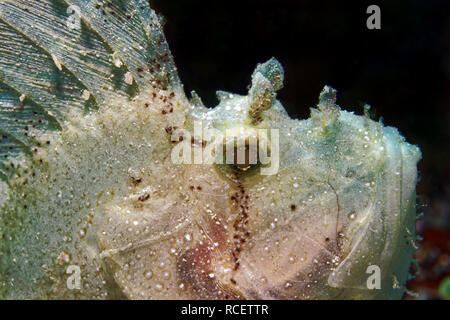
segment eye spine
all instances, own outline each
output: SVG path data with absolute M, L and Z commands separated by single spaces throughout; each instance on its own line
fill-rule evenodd
M 250 108 L 248 114 L 251 124 L 256 125 L 262 121 L 262 113 L 274 104 L 276 95 L 276 91 L 280 90 L 283 86 L 284 76 L 284 71 L 280 63 L 275 58 L 271 58 L 270 60 L 257 66 L 252 76 L 252 85 L 249 91 Z

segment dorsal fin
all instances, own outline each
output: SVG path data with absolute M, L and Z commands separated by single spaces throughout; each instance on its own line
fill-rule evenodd
M 169 89 L 184 94 L 176 69 L 161 27 L 160 20 L 145 0 L 116 1 L 88 0 L 5 0 L 0 2 L 0 124 L 1 131 L 0 142 L 0 169 L 12 167 L 8 158 L 12 155 L 30 152 L 36 142 L 26 134 L 27 129 L 32 127 L 43 131 L 56 129 L 60 129 L 64 122 L 72 116 L 96 109 L 100 106 L 121 97 L 127 99 L 153 86 L 159 89 Z M 0 177 L 6 176 L 4 171 Z

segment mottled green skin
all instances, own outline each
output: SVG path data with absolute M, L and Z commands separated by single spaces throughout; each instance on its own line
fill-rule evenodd
M 109 6 L 105 18 L 93 2 L 72 0 L 58 7 L 45 6 L 46 1 L 5 1 L 0 4 L 0 48 L 11 54 L 0 57 L 0 123 L 3 136 L 0 147 L 2 157 L 0 191 L 0 298 L 137 299 L 353 299 L 400 298 L 404 292 L 415 241 L 415 188 L 420 150 L 406 142 L 396 130 L 368 118 L 343 111 L 336 104 L 335 91 L 326 86 L 309 119 L 296 120 L 289 117 L 276 97 L 276 91 L 282 87 L 283 71 L 276 59 L 256 67 L 248 97 L 219 92 L 220 104 L 214 109 L 205 108 L 196 94 L 190 102 L 185 96 L 157 18 L 144 1 L 128 1 L 124 7 Z M 194 121 L 202 121 L 204 128 L 231 129 L 279 129 L 279 171 L 274 175 L 260 175 L 261 164 L 244 171 L 229 165 L 203 164 L 174 164 L 171 159 L 172 150 L 179 142 L 171 141 L 171 132 L 176 128 L 192 131 Z M 79 5 L 83 21 L 81 31 L 65 29 L 67 3 Z M 82 286 L 79 291 L 68 289 L 66 269 L 70 265 L 81 266 Z M 368 290 L 366 268 L 375 264 L 381 269 L 381 289 Z M 21 62 L 16 64 L 18 52 L 15 48 L 23 48 Z M 40 28 L 26 28 L 27 20 Z

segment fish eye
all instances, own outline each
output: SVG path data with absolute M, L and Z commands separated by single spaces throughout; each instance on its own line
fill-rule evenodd
M 258 154 L 259 148 L 257 139 L 252 139 L 248 137 L 244 137 L 243 139 L 232 139 L 232 141 L 228 141 L 223 146 L 224 163 L 231 167 L 233 169 L 237 171 L 244 172 L 254 169 L 260 165 L 259 156 Z
M 265 163 L 261 157 L 270 157 L 270 148 L 266 136 L 260 134 L 257 129 L 249 128 L 234 128 L 227 131 L 221 147 L 222 151 L 220 156 L 222 158 L 217 165 L 221 171 L 230 177 L 234 177 L 244 175 L 249 176 L 259 172 L 258 168 L 259 168 Z

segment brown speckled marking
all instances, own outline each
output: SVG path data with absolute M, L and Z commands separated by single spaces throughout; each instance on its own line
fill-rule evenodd
M 249 197 L 241 183 L 238 186 L 238 192 L 235 192 L 231 198 L 233 200 L 233 204 L 237 209 L 239 214 L 233 224 L 234 231 L 233 236 L 233 241 L 234 247 L 232 253 L 233 258 L 234 262 L 234 271 L 238 270 L 240 265 L 239 261 L 239 257 L 244 245 L 250 239 L 250 234 L 247 227 L 249 220 L 248 211 L 249 207 L 248 203 Z
M 249 220 L 248 210 L 249 208 L 249 197 L 240 181 L 239 172 L 235 175 L 237 186 L 230 197 L 233 210 L 238 214 L 232 225 L 233 229 L 226 229 L 222 223 L 215 218 L 211 220 L 207 228 L 209 239 L 197 244 L 193 249 L 188 250 L 181 255 L 177 262 L 180 281 L 191 287 L 200 299 L 210 299 L 214 298 L 227 299 L 244 299 L 244 297 L 232 287 L 238 285 L 232 276 L 229 284 L 219 282 L 216 278 L 211 278 L 207 275 L 212 272 L 211 266 L 214 262 L 214 256 L 218 254 L 230 256 L 234 265 L 232 272 L 234 273 L 238 270 L 240 265 L 239 258 L 240 254 L 250 237 L 250 233 L 247 227 Z M 193 192 L 201 191 L 203 187 L 190 184 L 189 189 Z M 218 244 L 217 248 L 213 248 L 214 243 Z M 229 240 L 231 234 L 232 239 L 230 244 Z

